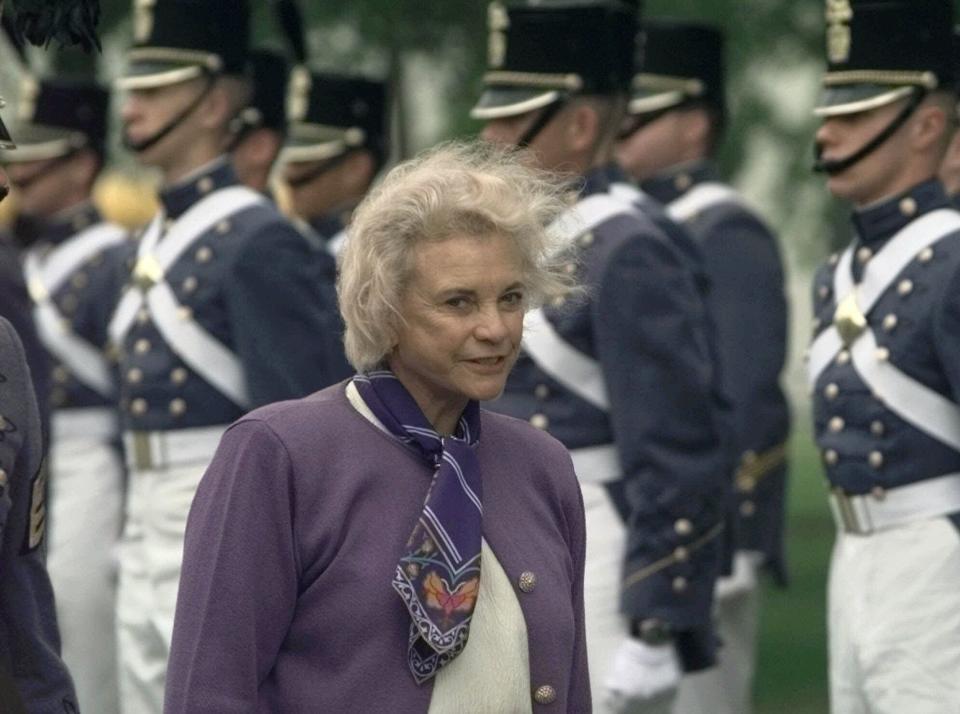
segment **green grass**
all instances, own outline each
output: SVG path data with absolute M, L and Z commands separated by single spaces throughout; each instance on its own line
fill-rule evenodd
M 834 528 L 826 501 L 826 490 L 818 455 L 807 428 L 798 428 L 791 440 L 791 463 L 787 541 L 791 583 L 785 591 L 769 585 L 765 588 L 758 656 L 758 667 L 755 690 L 756 714 L 823 714 L 827 712 L 825 594 L 829 554 L 834 538 Z

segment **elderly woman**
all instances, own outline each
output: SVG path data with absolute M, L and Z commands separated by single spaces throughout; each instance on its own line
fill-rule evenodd
M 298 401 L 279 403 L 253 412 L 228 429 L 197 493 L 189 519 L 166 694 L 166 712 L 284 712 L 444 713 L 590 712 L 582 610 L 584 532 L 582 505 L 570 458 L 558 442 L 528 424 L 482 410 L 478 402 L 498 397 L 519 350 L 525 309 L 568 290 L 546 225 L 562 210 L 559 187 L 507 154 L 479 146 L 447 145 L 394 169 L 357 210 L 343 255 L 339 292 L 347 355 L 359 374 L 350 380 Z

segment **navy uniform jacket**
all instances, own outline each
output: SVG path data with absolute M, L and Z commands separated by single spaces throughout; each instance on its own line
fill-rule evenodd
M 33 318 L 31 301 L 28 294 L 23 276 L 20 252 L 11 233 L 3 232 L 0 235 L 0 315 L 11 323 L 22 341 L 32 376 L 34 391 L 38 398 L 44 444 L 49 433 L 49 419 L 50 369 L 46 352 L 39 340 Z
M 788 436 L 790 420 L 788 404 L 779 380 L 786 360 L 788 311 L 784 289 L 784 272 L 776 238 L 760 218 L 739 201 L 729 200 L 707 206 L 682 223 L 698 245 L 710 286 L 707 300 L 716 329 L 723 392 L 733 403 L 734 446 L 740 466 L 735 481 L 736 547 L 762 553 L 775 576 L 785 582 L 784 526 L 786 482 L 785 442 Z M 705 160 L 667 172 L 641 185 L 646 193 L 667 207 L 700 184 L 720 182 L 714 166 Z
M 122 237 L 118 241 L 95 251 L 85 251 L 82 260 L 58 289 L 50 296 L 59 316 L 69 325 L 70 333 L 103 354 L 108 346 L 107 326 L 123 285 L 121 274 L 124 259 L 135 249 L 129 235 L 118 234 Z M 85 204 L 58 218 L 37 224 L 36 233 L 29 241 L 29 249 L 47 257 L 55 251 L 77 245 L 73 239 L 88 228 L 98 228 L 104 225 L 102 216 L 92 204 Z M 52 409 L 98 407 L 116 407 L 115 395 L 104 394 L 81 381 L 57 355 L 50 353 L 47 360 L 52 365 L 50 403 Z
M 728 477 L 722 419 L 719 412 L 706 308 L 687 260 L 651 220 L 633 212 L 615 216 L 580 238 L 575 267 L 588 295 L 569 304 L 546 306 L 544 314 L 567 343 L 600 363 L 610 401 L 608 414 L 554 381 L 523 352 L 508 380 L 504 395 L 490 407 L 545 428 L 570 449 L 616 443 L 623 479 L 608 486 L 629 527 L 621 610 L 634 619 L 657 618 L 669 623 L 677 633 L 678 650 L 688 671 L 712 664 L 714 642 L 709 634 L 713 586 L 719 571 Z M 607 167 L 587 175 L 583 195 L 608 192 L 612 172 Z
M 303 396 L 346 377 L 349 373 L 343 361 L 334 360 L 342 337 L 331 287 L 335 268 L 332 258 L 321 261 L 299 232 L 268 203 L 245 208 L 205 232 L 166 272 L 165 277 L 181 307 L 181 315 L 194 321 L 240 359 L 252 407 L 276 401 Z M 143 310 L 117 347 L 121 382 L 121 408 L 124 429 L 138 431 L 170 430 L 232 423 L 246 411 L 189 368 L 165 341 L 147 311 Z M 176 220 L 210 191 L 238 184 L 230 163 L 220 159 L 190 180 L 167 188 L 160 196 L 168 220 Z M 127 267 L 133 269 L 133 255 Z M 131 283 L 129 290 L 141 289 Z
M 816 442 L 822 451 L 829 484 L 852 494 L 864 494 L 879 488 L 888 489 L 960 471 L 960 453 L 902 418 L 874 395 L 855 369 L 845 349 L 821 372 L 814 385 L 814 425 Z M 945 237 L 926 250 L 919 251 L 865 315 L 883 356 L 903 373 L 955 403 L 960 399 L 960 230 Z M 909 191 L 855 214 L 854 258 L 851 265 L 854 282 L 860 282 L 866 264 L 904 226 L 935 209 L 952 207 L 941 184 L 933 180 L 919 184 Z M 832 324 L 837 304 L 832 281 L 838 262 L 836 255 L 818 270 L 814 283 L 815 336 Z
M 5 690 L 6 678 L 11 675 L 28 714 L 64 714 L 78 711 L 71 679 L 59 656 L 60 641 L 56 622 L 52 590 L 44 562 L 45 495 L 38 411 L 22 346 L 10 323 L 0 317 L 0 711 L 17 711 Z

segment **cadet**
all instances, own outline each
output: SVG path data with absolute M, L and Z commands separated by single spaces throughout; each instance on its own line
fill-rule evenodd
M 953 137 L 941 164 L 938 174 L 941 181 L 956 206 L 960 206 L 960 132 L 954 127 Z M 954 71 L 956 75 L 955 90 L 960 90 L 960 28 L 954 28 L 953 39 L 954 63 Z M 958 112 L 960 112 L 960 104 L 958 104 Z
M 123 470 L 119 448 L 115 374 L 105 355 L 108 322 L 119 293 L 118 269 L 129 246 L 125 229 L 105 222 L 91 201 L 91 189 L 104 163 L 109 92 L 93 82 L 48 79 L 39 82 L 28 76 L 23 81 L 20 96 L 17 150 L 2 155 L 18 199 L 19 212 L 15 230 L 17 240 L 25 247 L 24 266 L 38 332 L 53 365 L 52 422 L 49 469 L 51 473 L 49 571 L 55 592 L 65 660 L 72 670 L 82 710 L 108 713 L 118 711 L 115 640 L 103 636 L 115 630 L 116 570 L 115 552 L 121 527 Z
M 61 712 L 75 714 L 78 708 L 69 674 L 59 656 L 59 642 L 52 591 L 44 564 L 45 496 L 45 472 L 41 470 L 42 451 L 40 421 L 23 347 L 9 322 L 0 317 L 0 708 L 5 712 Z M 16 3 L 9 18 L 17 31 L 25 30 L 31 42 L 45 45 L 52 37 L 69 44 L 78 42 L 90 49 L 97 44 L 92 21 L 96 14 L 88 3 L 70 3 L 79 16 L 64 12 L 60 2 L 48 2 L 42 8 L 54 17 L 38 18 L 36 14 L 18 16 Z M 5 268 L 0 274 L 0 306 L 7 311 L 12 305 L 5 299 L 18 289 L 9 279 L 18 277 Z M 15 145 L 0 119 L 0 147 L 5 151 L 15 150 Z M 0 201 L 7 193 L 7 178 L 0 169 Z M 21 323 L 29 325 L 28 315 L 20 314 Z
M 830 686 L 832 711 L 845 714 L 940 713 L 955 710 L 960 697 L 960 548 L 960 406 L 960 218 L 935 176 L 955 123 L 954 67 L 951 54 L 952 2 L 948 0 L 893 0 L 886 2 L 831 0 L 826 9 L 828 65 L 816 114 L 823 120 L 816 136 L 817 168 L 826 173 L 829 192 L 852 205 L 854 237 L 849 247 L 818 270 L 814 285 L 815 336 L 809 355 L 810 383 L 814 392 L 814 428 L 825 466 L 838 533 L 831 562 L 829 589 Z
M 740 462 L 736 480 L 737 551 L 733 574 L 718 581 L 717 606 L 722 647 L 717 668 L 684 678 L 674 711 L 748 714 L 754 665 L 759 598 L 755 568 L 766 563 L 780 581 L 784 581 L 783 527 L 786 472 L 785 445 L 789 424 L 788 406 L 779 382 L 786 355 L 787 319 L 783 270 L 776 239 L 764 223 L 732 188 L 720 181 L 712 157 L 721 140 L 726 118 L 723 64 L 723 39 L 719 29 L 694 23 L 652 19 L 644 23 L 643 65 L 634 80 L 627 121 L 616 152 L 620 163 L 645 193 L 665 206 L 670 217 L 679 222 L 696 240 L 710 284 L 708 303 L 717 331 L 724 392 L 734 404 L 735 443 Z
M 554 227 L 570 237 L 569 268 L 586 284 L 586 297 L 576 302 L 551 304 L 528 315 L 523 350 L 502 397 L 490 406 L 550 432 L 570 449 L 585 501 L 588 534 L 585 608 L 595 712 L 668 711 L 682 669 L 701 669 L 714 663 L 711 609 L 714 584 L 719 568 L 726 493 L 722 431 L 716 411 L 705 307 L 687 261 L 651 220 L 607 193 L 612 180 L 627 180 L 612 164 L 612 150 L 632 76 L 636 17 L 621 3 L 527 7 L 490 5 L 490 68 L 484 78 L 485 89 L 471 116 L 485 121 L 484 138 L 529 149 L 531 159 L 544 168 L 574 170 L 571 212 Z
M 246 2 L 198 3 L 192 0 L 137 0 L 134 5 L 135 43 L 128 56 L 130 65 L 118 84 L 129 91 L 122 110 L 126 142 L 142 163 L 158 168 L 162 174 L 161 209 L 140 239 L 134 270 L 110 326 L 111 339 L 119 351 L 121 420 L 130 476 L 121 553 L 118 604 L 121 703 L 124 711 L 161 712 L 166 661 L 170 645 L 185 523 L 195 488 L 226 426 L 252 408 L 273 401 L 305 395 L 342 377 L 328 358 L 340 336 L 333 331 L 335 307 L 322 289 L 308 245 L 263 195 L 239 184 L 229 160 L 220 153 L 226 144 L 232 118 L 249 103 L 249 85 L 242 76 L 248 61 L 249 8 Z
M 284 179 L 289 187 L 293 213 L 308 223 L 333 255 L 338 253 L 346 234 L 345 230 L 352 210 L 362 199 L 389 155 L 388 111 L 386 85 L 378 80 L 325 73 L 311 73 L 304 66 L 294 68 L 288 93 L 289 138 L 283 153 Z

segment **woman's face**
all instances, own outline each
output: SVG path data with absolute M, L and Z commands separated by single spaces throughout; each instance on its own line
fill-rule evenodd
M 436 428 L 453 427 L 468 399 L 489 400 L 499 396 L 517 356 L 522 336 L 525 296 L 520 258 L 511 240 L 499 235 L 478 237 L 455 235 L 441 242 L 421 242 L 414 247 L 412 275 L 401 301 L 401 312 L 405 320 L 398 331 L 398 343 L 389 357 L 389 365 Z

